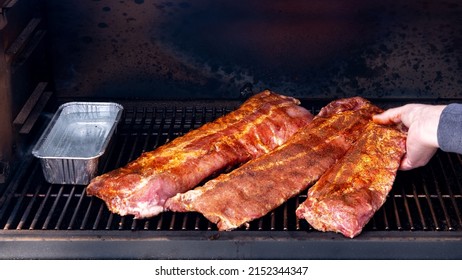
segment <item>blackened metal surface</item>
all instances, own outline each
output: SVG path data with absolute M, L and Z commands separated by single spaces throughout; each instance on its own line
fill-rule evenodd
M 260 1 L 213 0 L 183 1 L 112 1 L 106 0 L 73 2 L 56 0 L 47 0 L 46 10 L 53 54 L 54 79 L 58 96 L 79 96 L 156 99 L 163 98 L 189 99 L 208 98 L 238 98 L 242 87 L 256 91 L 267 88 L 298 97 L 338 97 L 358 95 L 365 97 L 452 98 L 461 95 L 462 74 L 462 4 L 455 0 L 442 1 L 434 0 L 376 1 L 358 0 L 350 1 L 334 0 L 324 1 L 280 0 Z

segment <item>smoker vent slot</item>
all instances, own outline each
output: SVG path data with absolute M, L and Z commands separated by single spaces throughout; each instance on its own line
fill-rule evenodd
M 23 162 L 19 172 L 5 188 L 0 190 L 0 227 L 4 230 L 110 230 L 147 231 L 216 231 L 216 226 L 197 213 L 176 213 L 166 212 L 149 219 L 134 219 L 130 216 L 123 217 L 109 212 L 105 204 L 99 199 L 85 195 L 85 186 L 73 185 L 51 185 L 44 180 L 38 160 L 31 158 Z M 422 168 L 406 172 L 399 172 L 392 190 L 385 204 L 365 227 L 364 231 L 462 231 L 462 161 L 460 155 L 438 152 L 429 164 Z M 181 107 L 134 107 L 126 107 L 114 139 L 114 144 L 109 150 L 105 161 L 100 162 L 100 173 L 122 166 L 138 157 L 142 153 L 153 149 L 181 135 L 231 111 L 235 106 L 201 107 L 189 106 Z M 264 217 L 251 222 L 235 231 L 315 231 L 305 220 L 299 220 L 295 215 L 295 209 L 307 198 L 304 191 Z M 314 113 L 318 108 L 311 108 Z

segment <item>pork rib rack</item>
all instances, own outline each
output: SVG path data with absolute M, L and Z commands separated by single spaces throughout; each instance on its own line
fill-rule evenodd
M 402 157 L 405 151 L 405 143 L 406 135 L 402 130 L 396 127 L 387 127 L 370 122 L 365 131 L 360 138 L 341 160 L 328 170 L 308 192 L 307 198 L 296 210 L 297 217 L 306 219 L 315 229 L 323 231 L 332 231 L 341 233 L 345 236 L 352 238 L 360 234 L 363 228 L 385 201 L 387 196 L 391 189 Z
M 164 204 L 167 199 L 175 194 L 189 190 L 214 173 L 229 167 L 238 165 L 269 152 L 276 147 L 286 142 L 297 130 L 311 122 L 312 118 L 311 113 L 299 105 L 299 100 L 267 91 L 265 91 L 251 97 L 237 109 L 180 137 L 152 151 L 144 153 L 137 159 L 122 167 L 94 178 L 86 189 L 87 194 L 96 196 L 104 200 L 110 211 L 122 215 L 134 215 L 136 219 L 155 216 L 164 210 Z

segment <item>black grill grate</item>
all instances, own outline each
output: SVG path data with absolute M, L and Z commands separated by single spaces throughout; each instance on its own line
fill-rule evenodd
M 4 231 L 21 230 L 114 230 L 149 231 L 216 231 L 216 226 L 197 213 L 175 213 L 167 212 L 153 218 L 136 220 L 130 216 L 124 217 L 110 213 L 104 203 L 97 198 L 86 196 L 85 186 L 71 185 L 51 185 L 44 180 L 39 161 L 31 157 L 25 161 L 15 177 L 0 193 L 0 226 Z M 462 160 L 460 155 L 438 152 L 427 167 L 407 172 L 399 172 L 392 191 L 384 206 L 380 209 L 363 231 L 462 231 Z M 141 107 L 136 106 L 126 108 L 110 149 L 107 150 L 107 156 L 100 163 L 101 173 L 123 165 L 136 158 L 143 152 L 153 149 L 188 131 L 231 111 L 233 107 Z M 294 214 L 297 207 L 307 196 L 304 192 L 265 216 L 235 231 L 314 231 L 306 221 L 297 219 Z

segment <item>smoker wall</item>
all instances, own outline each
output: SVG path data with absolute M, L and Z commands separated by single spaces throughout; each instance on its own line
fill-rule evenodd
M 78 1 L 48 0 L 46 8 L 53 51 L 54 80 L 57 94 L 61 96 L 75 96 L 136 98 L 236 98 L 242 89 L 256 91 L 266 88 L 299 97 L 337 97 L 359 95 L 366 97 L 452 98 L 461 95 L 462 75 L 462 4 L 455 0 L 443 1 L 434 0 L 378 1 L 356 0 L 352 1 L 330 0 L 302 1 L 298 0 L 242 1 L 231 0 L 219 1 L 206 0 L 154 1 L 135 0 L 117 1 L 104 0 Z
M 47 56 L 49 44 L 45 41 L 46 35 L 42 5 L 40 0 L 20 0 L 18 1 L 0 1 L 0 183 L 5 182 L 12 168 L 11 163 L 15 157 L 21 154 L 23 146 L 23 137 L 32 126 L 32 118 L 26 119 L 32 111 L 32 107 L 25 104 L 34 91 L 38 84 L 42 82 L 46 84 L 51 80 L 50 61 Z M 22 112 L 23 118 L 16 118 Z M 36 95 L 40 100 L 40 91 Z M 26 107 L 31 110 L 21 110 Z

